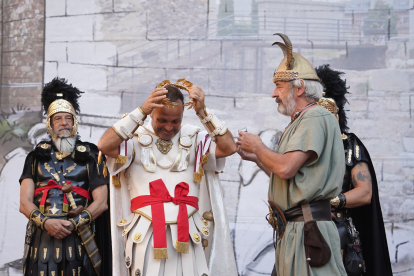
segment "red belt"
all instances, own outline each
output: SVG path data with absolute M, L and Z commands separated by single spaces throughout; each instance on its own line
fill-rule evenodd
M 38 194 L 43 191 L 43 193 L 40 204 L 40 208 L 39 208 L 41 212 L 44 212 L 44 206 L 47 196 L 49 190 L 52 189 L 62 189 L 63 185 L 58 185 L 56 181 L 52 179 L 50 179 L 47 184 L 47 186 L 42 187 L 35 189 L 34 197 Z M 73 186 L 73 191 L 78 194 L 90 200 L 92 200 L 89 191 L 86 190 L 82 188 L 75 186 Z M 68 204 L 68 202 L 66 194 L 64 194 L 63 204 L 69 205 Z M 67 185 L 72 183 L 70 181 L 66 181 Z
M 135 210 L 146 206 L 151 205 L 153 231 L 154 249 L 154 259 L 168 259 L 167 249 L 166 230 L 164 207 L 163 202 L 172 202 L 176 205 L 179 205 L 179 210 L 177 218 L 178 239 L 177 252 L 186 253 L 188 252 L 189 233 L 189 227 L 187 205 L 191 206 L 198 209 L 198 198 L 193 196 L 187 196 L 189 191 L 189 185 L 183 181 L 175 186 L 174 197 L 171 197 L 162 179 L 160 179 L 150 182 L 150 195 L 145 195 L 136 197 L 131 200 L 131 213 Z

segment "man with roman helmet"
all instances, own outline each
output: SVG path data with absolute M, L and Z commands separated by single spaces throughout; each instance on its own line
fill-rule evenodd
M 205 95 L 201 88 L 184 79 L 178 79 L 175 84 L 167 80 L 163 81 L 152 92 L 141 107 L 137 107 L 107 130 L 98 144 L 99 149 L 108 157 L 107 164 L 111 176 L 110 197 L 112 226 L 113 268 L 113 275 L 166 275 L 188 276 L 227 275 L 237 275 L 232 244 L 218 176 L 223 169 L 225 158 L 236 151 L 236 145 L 231 134 L 225 125 L 204 103 Z M 194 109 L 206 131 L 202 131 L 198 126 L 183 123 L 183 114 L 186 104 Z M 184 98 L 181 90 L 188 91 L 191 102 L 184 104 Z M 143 125 L 148 116 L 152 118 Z
M 55 78 L 43 88 L 41 99 L 46 116 L 46 128 L 51 137 L 51 141 L 41 141 L 27 157 L 20 180 L 20 211 L 30 220 L 27 227 L 23 262 L 24 276 L 69 275 L 73 276 L 90 275 L 110 275 L 111 255 L 102 253 L 110 251 L 109 217 L 107 212 L 103 212 L 107 209 L 108 179 L 104 172 L 103 162 L 99 165 L 98 150 L 95 144 L 80 141 L 77 134 L 78 128 L 78 122 L 77 115 L 80 111 L 78 102 L 81 92 L 70 84 L 64 79 Z
M 238 140 L 238 151 L 243 159 L 254 161 L 270 176 L 269 193 L 269 222 L 275 229 L 277 238 L 276 259 L 274 270 L 279 276 L 296 275 L 346 275 L 341 259 L 339 237 L 335 225 L 331 220 L 330 202 L 340 191 L 345 166 L 344 161 L 341 133 L 335 116 L 325 109 L 317 105 L 317 101 L 322 97 L 323 88 L 313 66 L 301 55 L 292 51 L 292 43 L 285 34 L 278 34 L 285 43 L 275 42 L 282 48 L 285 57 L 280 64 L 273 77 L 275 88 L 272 95 L 276 100 L 279 113 L 291 117 L 291 121 L 284 131 L 275 152 L 264 145 L 259 136 L 241 131 Z

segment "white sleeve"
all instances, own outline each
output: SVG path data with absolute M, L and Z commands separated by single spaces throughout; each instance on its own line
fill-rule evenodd
M 215 153 L 216 151 L 216 143 L 212 141 L 211 142 L 209 146 L 209 155 L 208 162 L 202 168 L 206 171 L 219 172 L 223 171 L 225 164 L 225 158 L 222 158 L 216 159 Z M 199 143 L 205 139 L 209 136 L 207 132 L 203 131 L 199 133 L 198 132 L 197 143 Z
M 124 141 L 119 145 L 118 150 L 118 158 L 107 157 L 107 166 L 108 170 L 111 175 L 115 175 L 122 171 L 123 171 L 129 167 L 133 160 L 135 156 L 135 152 L 134 147 L 132 140 L 126 140 L 128 141 Z

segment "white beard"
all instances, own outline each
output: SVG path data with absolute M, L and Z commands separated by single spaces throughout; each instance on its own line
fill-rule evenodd
M 77 137 L 57 138 L 53 138 L 52 136 L 52 139 L 58 151 L 65 154 L 72 153 L 75 147 L 75 145 Z
M 297 102 L 296 102 L 293 94 L 293 90 L 291 90 L 286 100 L 282 103 L 280 105 L 278 108 L 279 113 L 283 114 L 283 115 L 291 117 L 295 110 L 297 105 Z

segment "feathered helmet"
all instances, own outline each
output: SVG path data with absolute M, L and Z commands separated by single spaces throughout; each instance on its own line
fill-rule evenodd
M 324 107 L 330 111 L 337 116 L 339 122 L 340 128 L 342 133 L 347 132 L 349 128 L 347 126 L 347 119 L 344 108 L 345 104 L 349 102 L 344 95 L 349 94 L 348 89 L 349 87 L 346 86 L 346 80 L 340 78 L 340 75 L 345 74 L 342 72 L 333 70 L 326 64 L 316 68 L 316 72 L 322 83 L 324 87 L 324 97 L 319 100 L 318 104 Z
M 51 117 L 55 114 L 59 112 L 66 112 L 72 114 L 73 118 L 73 126 L 71 134 L 69 137 L 73 137 L 77 134 L 78 128 L 78 124 L 77 115 L 80 111 L 78 100 L 82 92 L 77 89 L 78 88 L 72 86 L 72 84 L 67 84 L 67 80 L 60 78 L 56 77 L 50 82 L 46 84 L 42 91 L 41 97 L 41 101 L 45 112 L 46 118 L 46 125 L 48 133 L 53 137 L 57 138 L 58 137 L 53 131 L 51 124 Z
M 274 73 L 273 78 L 273 82 L 275 83 L 278 81 L 292 81 L 297 79 L 301 79 L 310 80 L 320 81 L 320 80 L 313 67 L 311 63 L 305 58 L 301 55 L 295 52 L 292 52 L 293 47 L 291 42 L 289 38 L 285 35 L 280 33 L 274 33 L 283 39 L 284 43 L 278 42 L 273 43 L 272 46 L 276 44 L 283 50 L 284 58 L 277 69 Z

